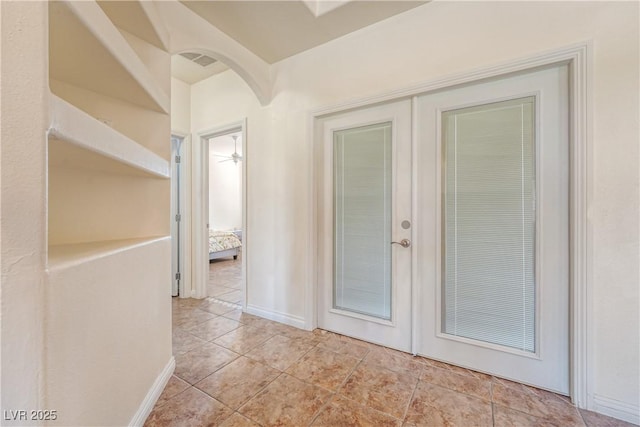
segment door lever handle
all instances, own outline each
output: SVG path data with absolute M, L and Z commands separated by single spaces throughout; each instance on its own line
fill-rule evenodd
M 411 246 L 411 241 L 408 239 L 403 239 L 399 242 L 396 242 L 392 241 L 391 244 L 398 244 L 404 248 L 407 248 Z

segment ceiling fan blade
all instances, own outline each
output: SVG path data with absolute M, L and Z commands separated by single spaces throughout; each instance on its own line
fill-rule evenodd
M 219 161 L 218 163 L 228 162 L 229 161 L 233 161 L 233 160 L 232 158 L 228 158 L 225 160 Z

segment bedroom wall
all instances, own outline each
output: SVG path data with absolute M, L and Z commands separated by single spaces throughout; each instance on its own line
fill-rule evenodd
M 224 155 L 228 156 L 234 151 L 229 149 L 229 145 L 225 144 L 225 149 L 220 148 L 223 143 L 228 142 L 229 135 L 209 139 L 209 222 L 211 230 L 230 230 L 242 228 L 242 203 L 241 194 L 243 161 L 236 164 L 231 161 L 219 162 L 223 159 L 215 155 Z M 238 140 L 238 146 L 241 146 L 241 136 Z
M 248 117 L 248 220 L 251 237 L 248 248 L 249 306 L 298 326 L 314 316 L 305 310 L 305 287 L 312 278 L 311 217 L 311 172 L 307 166 L 311 153 L 309 112 L 314 109 L 384 92 L 585 41 L 593 42 L 590 129 L 592 137 L 588 209 L 591 300 L 593 304 L 590 315 L 589 408 L 638 423 L 640 392 L 639 276 L 638 261 L 639 254 L 638 95 L 638 3 L 593 2 L 432 2 L 273 65 L 274 101 L 262 109 L 247 85 L 231 71 L 192 86 L 192 129 L 210 128 L 212 120 L 224 123 Z

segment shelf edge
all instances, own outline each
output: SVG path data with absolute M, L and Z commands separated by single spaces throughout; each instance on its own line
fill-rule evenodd
M 47 269 L 48 273 L 55 273 L 87 263 L 149 245 L 170 240 L 172 236 L 151 236 L 151 237 L 109 241 L 90 242 L 86 243 L 55 245 L 48 247 L 47 264 Z M 66 251 L 67 255 L 51 256 L 53 252 L 63 252 Z
M 169 162 L 150 150 L 122 134 L 54 94 L 50 94 L 50 112 L 51 122 L 49 134 L 70 143 L 116 161 L 161 178 L 170 178 L 170 167 Z

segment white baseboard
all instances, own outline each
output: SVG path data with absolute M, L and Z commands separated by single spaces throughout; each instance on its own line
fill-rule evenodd
M 595 394 L 593 398 L 593 408 L 589 408 L 592 410 L 599 413 L 635 424 L 640 426 L 640 406 L 631 404 L 614 399 L 609 398 Z
M 301 329 L 305 329 L 306 325 L 305 319 L 299 316 L 296 316 L 259 307 L 252 305 L 247 305 L 246 310 L 247 313 L 292 326 Z
M 129 424 L 130 427 L 142 427 L 169 380 L 170 380 L 175 368 L 175 358 L 172 356 L 163 370 L 156 379 L 152 386 L 145 397 L 139 408 L 136 412 Z

